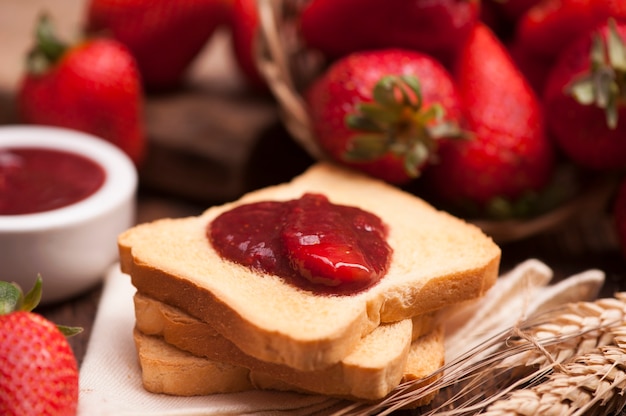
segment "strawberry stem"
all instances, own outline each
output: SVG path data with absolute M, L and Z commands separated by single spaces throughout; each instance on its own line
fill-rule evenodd
M 29 71 L 36 74 L 40 74 L 44 72 L 51 66 L 55 64 L 63 55 L 69 46 L 57 37 L 52 23 L 48 15 L 44 13 L 40 17 L 35 29 L 35 44 L 27 56 L 27 66 Z

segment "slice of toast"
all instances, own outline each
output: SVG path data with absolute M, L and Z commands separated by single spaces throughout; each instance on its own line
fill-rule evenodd
M 162 337 L 167 343 L 196 356 L 204 357 L 212 361 L 248 368 L 262 380 L 266 376 L 275 382 L 281 381 L 292 388 L 296 387 L 306 391 L 329 395 L 338 395 L 340 391 L 351 397 L 370 400 L 383 397 L 400 382 L 405 375 L 405 369 L 411 342 L 437 328 L 437 320 L 434 314 L 430 314 L 380 326 L 362 339 L 351 353 L 338 363 L 321 370 L 306 372 L 278 364 L 263 362 L 244 353 L 214 330 L 209 324 L 194 318 L 171 306 L 137 293 L 134 298 L 136 321 L 136 328 L 144 334 Z M 418 368 L 426 367 L 425 363 Z
M 210 208 L 200 216 L 177 219 L 164 219 L 134 227 L 121 234 L 118 241 L 122 271 L 130 275 L 134 286 L 142 293 L 183 310 L 193 316 L 208 323 L 245 353 L 263 361 L 278 363 L 306 371 L 323 368 L 338 362 L 349 354 L 362 337 L 384 322 L 395 322 L 436 310 L 451 304 L 482 296 L 497 278 L 500 256 L 500 248 L 478 228 L 446 213 L 437 210 L 422 200 L 381 181 L 326 163 L 318 163 L 290 182 L 249 193 L 236 202 Z M 220 257 L 206 237 L 206 228 L 218 214 L 242 204 L 270 200 L 284 201 L 301 197 L 306 192 L 323 193 L 333 203 L 360 207 L 380 217 L 389 226 L 388 241 L 393 251 L 389 270 L 377 285 L 357 294 L 344 296 L 325 296 L 296 288 L 277 276 L 261 274 Z
M 142 382 L 145 389 L 150 392 L 167 394 L 179 396 L 193 396 L 236 392 L 250 390 L 255 388 L 249 378 L 249 370 L 245 368 L 200 358 L 166 343 L 161 337 L 146 335 L 134 329 L 134 338 L 138 359 L 142 373 Z
M 134 332 L 134 339 L 138 354 L 138 358 L 142 373 L 142 382 L 145 389 L 151 392 L 183 396 L 191 396 L 238 392 L 257 388 L 318 394 L 316 391 L 292 385 L 270 374 L 250 370 L 244 367 L 223 363 L 194 355 L 169 344 L 161 337 L 145 334 L 136 328 Z M 424 384 L 437 380 L 437 375 L 427 378 L 443 364 L 444 355 L 443 348 L 443 331 L 438 327 L 431 332 L 420 337 L 411 343 L 410 352 L 411 359 L 405 363 L 403 381 L 425 378 Z M 368 379 L 352 379 L 350 385 L 340 380 L 323 378 L 323 373 L 309 373 L 310 386 L 323 386 L 326 395 L 353 400 L 374 400 L 379 399 L 378 395 L 364 398 L 364 393 Z M 435 395 L 429 395 L 413 406 L 427 404 Z M 426 359 L 414 359 L 414 357 L 429 357 Z

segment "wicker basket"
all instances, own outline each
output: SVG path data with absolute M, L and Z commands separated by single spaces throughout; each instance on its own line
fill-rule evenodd
M 256 49 L 257 65 L 261 74 L 265 79 L 271 91 L 278 103 L 282 119 L 287 129 L 297 143 L 315 159 L 321 159 L 325 156 L 312 137 L 310 121 L 305 103 L 299 92 L 319 71 L 322 63 L 318 56 L 303 47 L 297 32 L 296 21 L 300 9 L 305 2 L 301 0 L 257 0 L 257 4 L 259 16 L 259 28 Z
M 278 104 L 280 115 L 285 127 L 295 141 L 315 160 L 322 160 L 326 157 L 313 138 L 311 124 L 304 100 L 300 93 L 303 87 L 322 71 L 325 63 L 322 57 L 304 47 L 298 33 L 296 21 L 299 12 L 308 0 L 256 0 L 259 16 L 259 28 L 256 46 L 257 65 Z M 570 225 L 584 217 L 596 216 L 605 216 L 607 205 L 615 189 L 615 181 L 610 179 L 600 179 L 584 187 L 584 191 L 549 212 L 530 219 L 518 220 L 471 220 L 499 243 L 514 241 L 528 238 L 547 231 Z

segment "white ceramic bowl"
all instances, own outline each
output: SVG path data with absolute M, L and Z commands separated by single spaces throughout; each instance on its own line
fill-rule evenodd
M 135 220 L 137 180 L 137 172 L 131 160 L 119 149 L 106 141 L 78 131 L 52 127 L 24 126 L 0 126 L 0 148 L 40 148 L 64 151 L 80 155 L 94 161 L 104 169 L 105 175 L 104 183 L 97 191 L 86 198 L 68 206 L 39 213 L 16 215 L 0 215 L 0 280 L 15 281 L 26 291 L 31 288 L 38 274 L 43 277 L 43 292 L 42 303 L 52 303 L 70 298 L 94 286 L 101 281 L 106 271 L 118 258 L 117 235 L 131 226 Z

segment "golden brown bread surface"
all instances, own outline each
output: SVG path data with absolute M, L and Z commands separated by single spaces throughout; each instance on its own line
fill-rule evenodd
M 132 282 L 141 293 L 176 307 L 197 318 L 208 323 L 245 353 L 260 360 L 282 364 L 306 371 L 323 368 L 338 362 L 348 355 L 363 336 L 369 333 L 382 322 L 395 322 L 436 310 L 448 305 L 481 296 L 494 283 L 498 274 L 500 248 L 476 227 L 432 207 L 420 199 L 382 182 L 326 163 L 318 163 L 291 182 L 255 191 L 232 203 L 210 208 L 200 216 L 177 219 L 165 219 L 134 227 L 122 234 L 118 240 L 122 270 L 131 275 Z M 388 241 L 394 252 L 388 273 L 377 285 L 357 295 L 343 296 L 322 296 L 292 287 L 276 276 L 260 274 L 219 257 L 205 236 L 206 226 L 219 214 L 240 204 L 266 200 L 286 200 L 298 198 L 305 192 L 323 193 L 332 203 L 356 206 L 376 214 L 389 226 Z
M 194 355 L 214 361 L 248 368 L 260 379 L 269 379 L 286 383 L 291 389 L 296 388 L 321 394 L 337 395 L 341 392 L 345 395 L 369 400 L 383 397 L 404 378 L 412 375 L 405 373 L 411 342 L 438 327 L 434 314 L 382 325 L 364 337 L 350 354 L 338 363 L 321 370 L 305 372 L 277 364 L 262 362 L 255 358 L 245 354 L 206 323 L 190 316 L 178 309 L 138 293 L 134 297 L 136 328 L 144 334 L 162 337 L 169 344 Z M 413 368 L 428 369 L 433 366 L 437 369 L 443 355 L 443 342 L 431 353 L 437 358 L 431 363 L 423 362 Z

